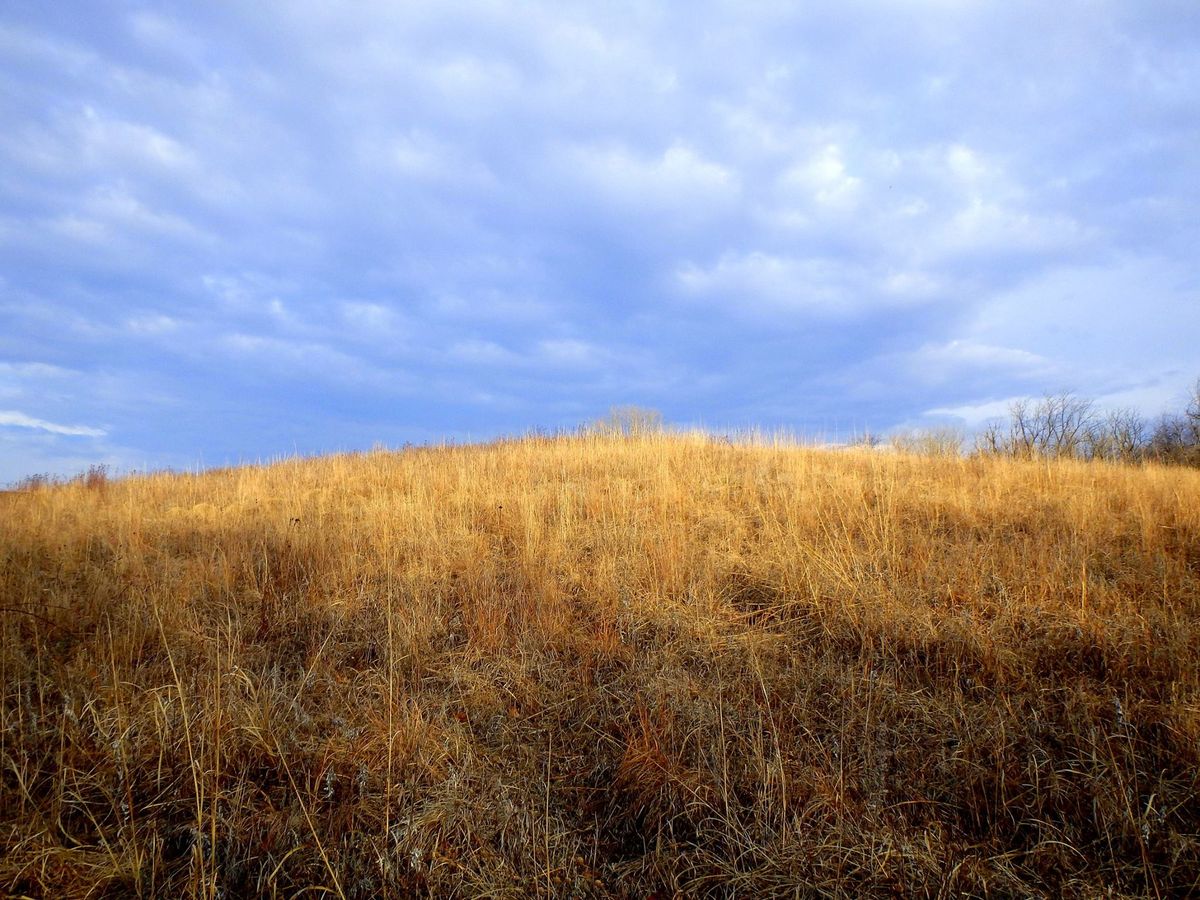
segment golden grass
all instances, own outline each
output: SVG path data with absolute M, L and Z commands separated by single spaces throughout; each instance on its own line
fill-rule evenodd
M 1200 471 L 813 450 L 768 442 L 737 444 L 678 434 L 626 438 L 582 436 L 283 462 L 269 466 L 66 485 L 0 495 L 0 886 L 30 896 L 288 896 L 319 889 L 337 896 L 644 896 L 648 895 L 1183 896 L 1200 892 Z

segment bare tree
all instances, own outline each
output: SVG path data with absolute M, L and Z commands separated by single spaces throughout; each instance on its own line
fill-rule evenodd
M 1191 389 L 1188 404 L 1185 410 L 1185 415 L 1195 435 L 1200 436 L 1200 378 L 1197 378 Z
M 976 446 L 980 451 L 1026 459 L 1037 458 L 1084 458 L 1090 454 L 1098 423 L 1092 402 L 1069 393 L 1044 396 L 1040 401 L 1019 400 L 1010 405 L 1007 431 L 1001 424 L 993 424 L 982 432 Z
M 974 448 L 975 452 L 984 455 L 1005 455 L 1007 451 L 1007 438 L 1000 423 L 996 420 L 986 424 L 975 436 Z
M 1066 393 L 1045 397 L 1038 405 L 1035 413 L 1044 420 L 1046 437 L 1042 451 L 1044 455 L 1059 457 L 1083 457 L 1088 455 L 1097 424 L 1092 402 Z
M 861 434 L 853 435 L 847 443 L 848 446 L 872 449 L 879 447 L 882 442 L 881 436 L 867 428 Z
M 1008 421 L 994 421 L 986 425 L 975 437 L 975 452 L 986 455 L 999 455 L 1017 458 L 1072 458 L 1135 462 L 1147 459 L 1170 463 L 1200 466 L 1200 378 L 1190 390 L 1185 409 L 1181 413 L 1165 414 L 1151 427 L 1140 413 L 1130 408 L 1115 409 L 1101 415 L 1090 401 L 1066 392 L 1047 396 L 1038 401 L 1020 400 L 1010 405 Z
M 1200 378 L 1191 389 L 1187 405 L 1182 413 L 1164 414 L 1157 422 L 1148 442 L 1148 455 L 1157 461 L 1176 464 L 1200 466 Z
M 1144 457 L 1149 437 L 1147 423 L 1140 413 L 1130 408 L 1121 408 L 1110 411 L 1095 429 L 1090 454 L 1092 458 L 1124 462 L 1135 462 Z

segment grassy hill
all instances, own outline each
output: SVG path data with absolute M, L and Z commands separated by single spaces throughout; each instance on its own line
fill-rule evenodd
M 719 442 L 696 434 L 628 438 L 585 436 L 323 458 L 191 475 L 163 475 L 45 487 L 0 498 L 0 886 L 24 895 L 288 896 L 316 886 L 342 896 L 566 896 L 773 895 L 1186 896 L 1200 891 L 1200 471 L 1153 467 L 944 458 Z

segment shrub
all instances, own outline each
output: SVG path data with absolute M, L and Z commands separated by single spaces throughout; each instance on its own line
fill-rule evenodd
M 103 464 L 92 464 L 85 472 L 78 476 L 78 480 L 86 489 L 101 491 L 107 487 L 109 479 L 108 467 Z
M 947 426 L 928 429 L 917 429 L 896 434 L 891 437 L 892 445 L 897 451 L 917 455 L 935 457 L 954 457 L 960 455 L 965 441 L 965 436 L 962 430 L 954 427 Z
M 54 483 L 54 479 L 49 474 L 43 473 L 39 473 L 26 476 L 13 483 L 12 489 L 18 491 L 36 491 L 48 487 Z
M 610 407 L 609 413 L 584 428 L 586 432 L 605 435 L 638 436 L 662 432 L 663 428 L 663 418 L 659 411 L 632 405 Z

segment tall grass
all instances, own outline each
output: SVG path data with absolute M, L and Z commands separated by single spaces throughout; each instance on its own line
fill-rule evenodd
M 294 461 L 213 472 L 70 483 L 0 497 L 0 888 L 36 896 L 292 896 L 314 888 L 338 896 L 644 896 L 648 895 L 1183 896 L 1200 892 L 1200 472 L 1167 468 L 810 450 L 784 443 L 711 441 L 699 435 L 592 435 Z

